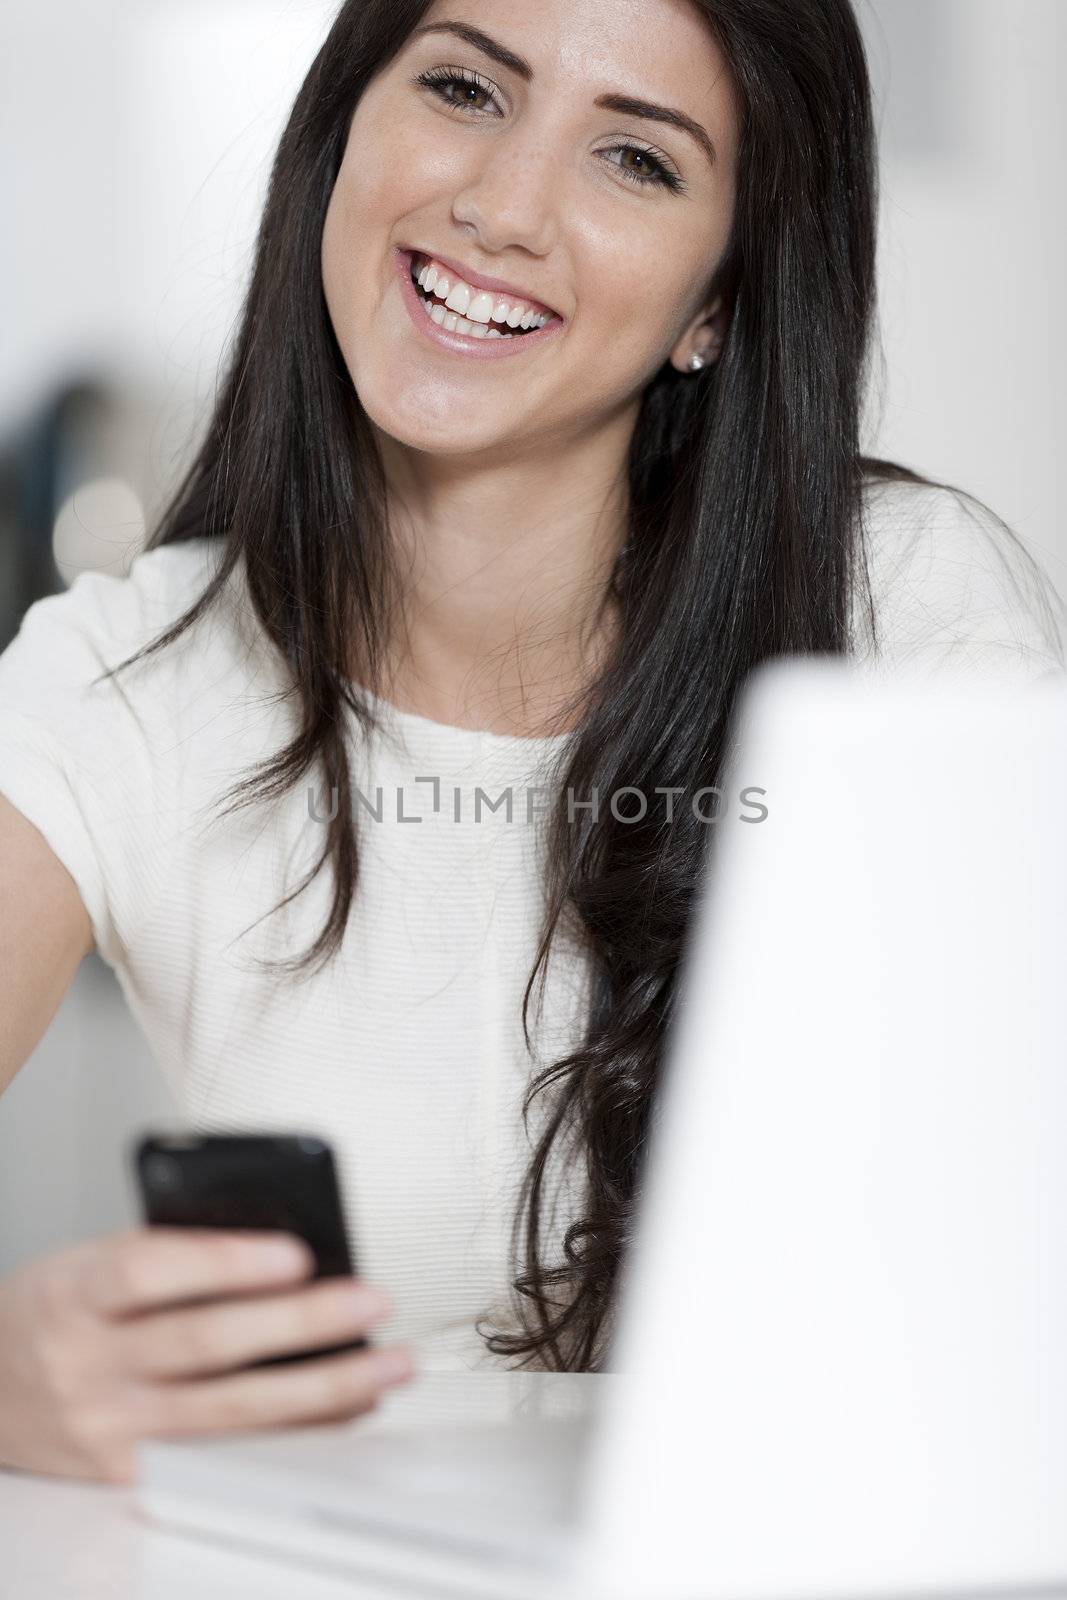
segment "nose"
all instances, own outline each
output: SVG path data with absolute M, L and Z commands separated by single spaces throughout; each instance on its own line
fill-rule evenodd
M 496 255 L 516 246 L 536 256 L 548 255 L 557 238 L 560 195 L 559 168 L 551 155 L 547 138 L 533 126 L 524 129 L 516 125 L 471 153 L 471 161 L 452 203 L 453 220 L 474 233 L 485 250 Z

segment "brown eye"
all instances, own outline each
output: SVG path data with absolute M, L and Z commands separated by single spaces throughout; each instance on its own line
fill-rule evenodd
M 475 102 L 478 96 L 483 96 L 492 106 L 496 104 L 491 85 L 480 79 L 477 74 L 460 67 L 438 67 L 419 74 L 412 80 L 416 85 L 427 88 L 451 108 L 471 111 L 478 115 L 483 114 L 485 108 Z M 460 93 L 454 97 L 450 90 L 457 86 Z
M 621 147 L 623 155 L 630 155 L 634 158 L 632 166 L 629 170 L 633 176 L 655 179 L 662 177 L 663 169 L 646 153 L 633 146 Z M 620 161 L 620 168 L 625 171 L 626 167 Z
M 641 186 L 651 184 L 664 187 L 678 193 L 686 187 L 683 179 L 658 156 L 654 152 L 632 144 L 625 144 L 612 148 L 611 154 L 617 152 L 634 156 L 640 165 L 627 166 L 621 161 L 611 162 L 628 181 Z

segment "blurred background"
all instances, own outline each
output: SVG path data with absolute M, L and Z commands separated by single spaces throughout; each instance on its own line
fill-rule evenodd
M 202 427 L 242 296 L 271 157 L 294 95 L 337 7 L 319 0 L 5 0 L 0 14 L 0 205 L 7 248 L 0 252 L 0 281 L 10 313 L 0 343 L 0 650 L 14 634 L 27 606 L 89 568 L 128 571 Z M 1060 79 L 1067 37 L 1064 0 L 857 0 L 875 83 L 882 156 L 880 261 L 881 347 L 866 418 L 865 447 L 967 488 L 1010 521 L 1062 593 L 1067 595 L 1067 544 L 1060 463 L 1063 398 L 1065 242 L 1062 170 L 1067 147 Z M 173 1114 L 148 1049 L 108 968 L 93 956 L 84 963 L 46 1036 L 0 1103 L 0 1268 L 135 1219 L 125 1157 L 130 1131 Z

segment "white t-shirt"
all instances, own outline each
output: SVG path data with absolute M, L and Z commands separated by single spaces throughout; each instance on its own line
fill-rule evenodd
M 568 737 L 531 740 L 446 726 L 375 702 L 392 729 L 362 746 L 353 714 L 350 745 L 362 857 L 360 879 L 341 951 L 321 973 L 298 984 L 260 973 L 255 960 L 303 953 L 322 926 L 329 901 L 329 867 L 282 911 L 268 915 L 320 855 L 329 800 L 312 774 L 279 802 L 211 821 L 224 789 L 283 746 L 295 730 L 295 710 L 236 573 L 227 600 L 167 649 L 91 690 L 89 680 L 161 632 L 202 591 L 221 550 L 216 540 L 197 539 L 142 554 L 126 578 L 83 572 L 65 592 L 34 603 L 0 662 L 0 789 L 37 827 L 74 878 L 90 916 L 97 951 L 116 972 L 129 1005 L 190 1124 L 200 1130 L 261 1129 L 323 1133 L 336 1151 L 357 1271 L 390 1291 L 396 1309 L 378 1337 L 412 1341 L 423 1367 L 497 1365 L 473 1326 L 479 1316 L 509 1325 L 509 1227 L 541 1114 L 523 1131 L 520 1100 L 534 1070 L 578 1044 L 590 977 L 579 952 L 563 945 L 551 963 L 541 1025 L 532 1006 L 532 1058 L 522 1041 L 521 1002 L 541 923 L 540 856 L 553 760 L 564 755 Z M 1064 669 L 1058 624 L 1026 559 L 952 493 L 909 485 L 876 485 L 868 492 L 867 515 L 880 650 L 873 653 L 862 625 L 855 661 L 866 671 L 981 669 L 1018 683 Z M 577 1169 L 557 1163 L 558 1243 L 582 1192 Z

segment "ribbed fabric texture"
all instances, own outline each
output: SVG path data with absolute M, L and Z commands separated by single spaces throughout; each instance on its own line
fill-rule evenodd
M 526 740 L 450 727 L 374 702 L 386 726 L 366 743 L 353 715 L 350 736 L 362 856 L 361 879 L 340 955 L 319 976 L 298 983 L 263 974 L 256 962 L 306 950 L 323 924 L 329 900 L 329 869 L 280 913 L 269 915 L 319 856 L 330 798 L 314 778 L 277 803 L 216 819 L 223 791 L 292 737 L 295 713 L 279 668 L 258 629 L 238 575 L 221 606 L 163 652 L 94 688 L 90 679 L 155 636 L 200 594 L 220 553 L 215 541 L 200 539 L 142 554 L 127 578 L 84 572 L 62 593 L 34 604 L 0 662 L 0 789 L 39 829 L 80 888 L 100 954 L 112 966 L 159 1065 L 194 1128 L 318 1132 L 337 1153 L 357 1271 L 392 1294 L 396 1310 L 378 1336 L 413 1341 L 423 1368 L 495 1366 L 473 1324 L 510 1325 L 508 1231 L 543 1110 L 523 1129 L 520 1101 L 534 1071 L 580 1042 L 590 976 L 577 950 L 563 945 L 551 962 L 541 1023 L 531 996 L 532 1055 L 523 1043 L 520 1010 L 542 923 L 542 824 L 568 738 Z M 1018 684 L 1064 668 L 1054 594 L 993 526 L 947 492 L 892 485 L 871 489 L 866 506 L 879 647 L 857 614 L 855 665 L 868 672 L 981 670 Z M 558 1161 L 551 1178 L 558 1205 L 554 1249 L 581 1206 L 582 1174 Z M 512 810 L 491 808 L 511 788 Z

